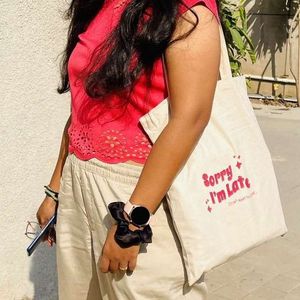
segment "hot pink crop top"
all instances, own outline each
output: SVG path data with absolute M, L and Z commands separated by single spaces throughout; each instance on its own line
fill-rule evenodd
M 99 101 L 90 99 L 87 95 L 80 80 L 76 80 L 77 76 L 82 69 L 87 63 L 90 55 L 97 45 L 103 41 L 105 37 L 117 23 L 121 14 L 129 0 L 106 0 L 105 4 L 89 25 L 85 32 L 78 35 L 79 40 L 70 57 L 68 65 L 68 70 L 70 86 L 72 119 L 68 130 L 69 138 L 69 153 L 73 153 L 79 158 L 83 160 L 95 158 L 108 163 L 113 163 L 124 162 L 128 160 L 132 160 L 139 163 L 145 163 L 152 146 L 153 145 L 139 122 L 139 118 L 167 97 L 167 88 L 164 80 L 162 60 L 160 59 L 154 63 L 153 74 L 149 91 L 149 100 L 145 104 L 146 79 L 142 74 L 137 81 L 134 87 L 132 96 L 133 102 L 129 104 L 125 113 L 120 117 L 115 120 L 116 116 L 120 116 L 117 108 L 105 109 Z M 191 7 L 199 2 L 207 6 L 214 14 L 220 23 L 216 0 L 184 0 L 188 7 Z M 100 112 L 102 116 L 90 122 L 89 118 Z M 180 4 L 179 9 L 179 14 L 184 13 L 187 9 L 185 6 Z M 118 100 L 117 96 L 109 95 L 111 101 Z

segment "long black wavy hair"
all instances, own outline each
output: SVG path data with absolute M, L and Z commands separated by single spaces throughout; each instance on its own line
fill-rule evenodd
M 133 85 L 143 71 L 148 79 L 148 87 L 154 62 L 158 59 L 169 45 L 185 37 L 191 33 L 199 22 L 197 15 L 190 9 L 196 18 L 193 28 L 176 39 L 171 41 L 172 34 L 175 30 L 179 3 L 187 7 L 185 3 L 180 0 L 130 0 L 124 9 L 119 22 L 109 35 L 107 39 L 96 48 L 92 56 L 89 66 L 82 72 L 82 76 L 86 92 L 89 97 L 104 101 L 107 94 L 111 93 L 115 93 L 123 95 L 124 103 L 128 103 L 128 97 L 132 90 Z M 57 88 L 57 92 L 61 94 L 70 90 L 68 71 L 68 61 L 73 50 L 78 40 L 78 35 L 86 30 L 87 27 L 92 20 L 99 12 L 103 6 L 105 0 L 72 0 L 69 7 L 65 12 L 64 19 L 70 20 L 67 43 L 60 65 L 61 81 L 61 86 Z M 152 11 L 151 15 L 147 14 L 150 9 Z

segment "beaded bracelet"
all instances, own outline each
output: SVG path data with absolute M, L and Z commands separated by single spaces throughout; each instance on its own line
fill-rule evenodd
M 58 202 L 58 197 L 59 193 L 57 192 L 56 192 L 49 187 L 49 184 L 47 187 L 46 185 L 44 186 L 46 195 L 52 198 L 54 201 Z

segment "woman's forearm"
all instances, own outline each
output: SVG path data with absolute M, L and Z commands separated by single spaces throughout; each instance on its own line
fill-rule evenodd
M 68 129 L 70 125 L 71 121 L 71 114 L 70 114 L 63 131 L 60 148 L 59 153 L 59 154 L 55 168 L 50 181 L 49 185 L 53 190 L 58 191 L 59 191 L 60 185 L 60 180 L 63 168 L 66 158 L 68 154 L 69 139 L 68 134 Z
M 176 176 L 184 165 L 200 138 L 206 126 L 207 122 L 205 121 L 195 124 L 191 122 L 184 122 L 181 120 L 171 120 L 165 127 L 156 141 L 153 145 L 134 191 L 130 198 L 130 202 L 142 205 L 146 207 L 152 212 L 154 212 L 167 192 Z
M 168 191 L 174 180 L 184 165 L 194 149 L 209 121 L 216 87 L 219 74 L 220 54 L 219 24 L 210 10 L 200 4 L 193 8 L 199 19 L 199 23 L 188 37 L 177 42 L 168 47 L 165 52 L 165 60 L 167 79 L 169 108 L 170 108 L 169 121 L 152 147 L 136 186 L 129 200 L 133 203 L 146 206 L 153 214 Z M 184 32 L 190 29 L 190 22 L 179 21 L 174 34 L 175 39 Z M 193 18 L 188 10 L 184 15 Z

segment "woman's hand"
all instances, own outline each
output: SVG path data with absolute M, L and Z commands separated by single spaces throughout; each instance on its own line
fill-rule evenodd
M 106 240 L 102 251 L 102 255 L 100 258 L 100 270 L 105 273 L 109 271 L 114 273 L 122 268 L 127 268 L 127 270 L 132 271 L 135 269 L 137 261 L 137 256 L 139 252 L 140 245 L 135 245 L 127 248 L 123 248 L 118 245 L 115 240 L 114 237 L 117 228 L 117 224 L 114 224 L 108 231 Z M 129 229 L 134 230 L 139 229 L 133 225 L 129 223 Z M 124 269 L 120 271 L 125 271 Z
M 41 204 L 36 214 L 36 217 L 39 223 L 41 228 L 43 228 L 48 222 L 54 214 L 56 210 L 56 207 L 57 203 L 50 197 L 48 196 L 47 195 Z M 46 241 L 48 242 L 48 246 L 52 246 L 56 241 L 55 229 L 54 228 L 50 230 L 49 234 L 44 236 L 43 242 Z

